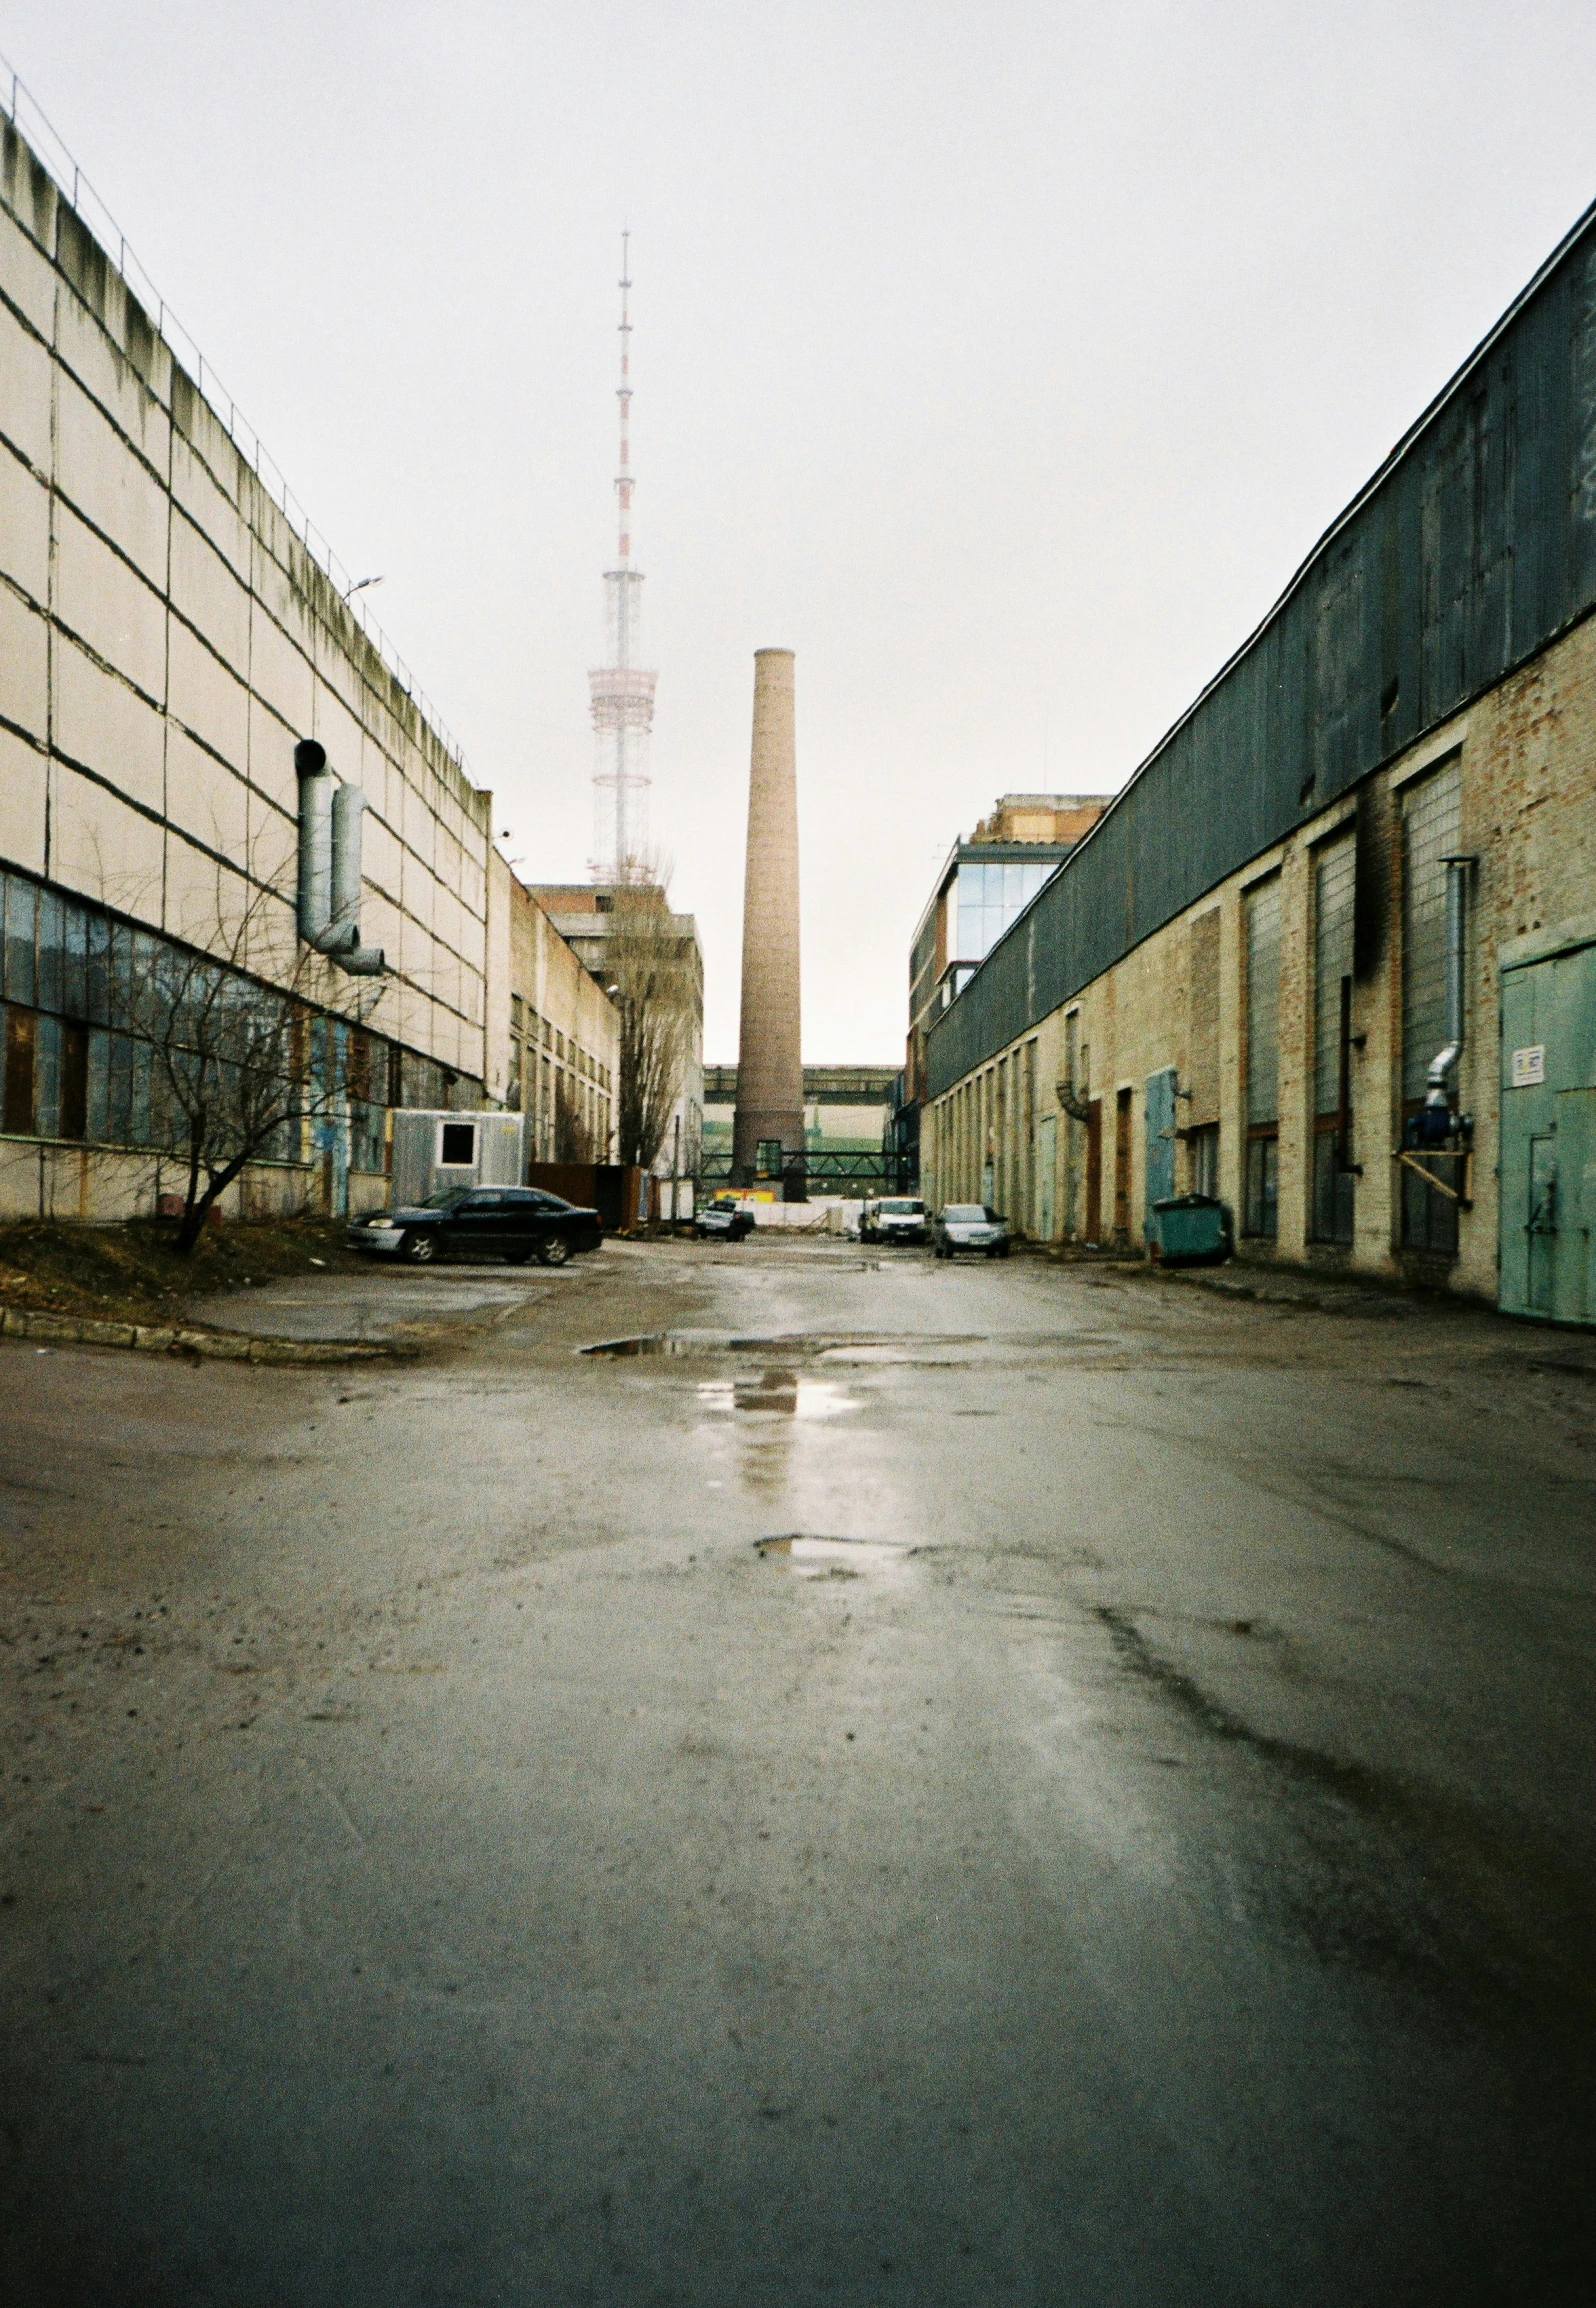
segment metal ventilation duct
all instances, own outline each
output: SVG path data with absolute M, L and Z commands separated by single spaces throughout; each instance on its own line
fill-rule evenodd
M 298 927 L 302 941 L 330 957 L 346 974 L 371 976 L 385 973 L 384 950 L 362 945 L 358 920 L 361 886 L 362 820 L 367 798 L 357 786 L 334 782 L 323 746 L 312 738 L 297 742 L 294 757 L 299 792 Z

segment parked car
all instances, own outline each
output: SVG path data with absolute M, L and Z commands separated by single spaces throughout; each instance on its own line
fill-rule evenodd
M 892 1198 L 864 1202 L 860 1219 L 860 1240 L 868 1242 L 926 1242 L 929 1234 L 929 1220 L 923 1201 L 905 1198 Z
M 752 1233 L 755 1226 L 754 1216 L 731 1195 L 717 1195 L 696 1213 L 693 1221 L 695 1234 L 699 1239 L 720 1238 L 737 1241 Z
M 952 1258 L 960 1251 L 980 1251 L 989 1257 L 1006 1257 L 1010 1254 L 1011 1238 L 1006 1218 L 989 1207 L 980 1205 L 948 1205 L 938 1214 L 934 1229 L 935 1255 L 939 1258 Z
M 597 1211 L 575 1206 L 540 1188 L 480 1187 L 443 1189 L 419 1205 L 389 1208 L 351 1221 L 345 1239 L 355 1249 L 399 1257 L 416 1264 L 430 1263 L 443 1254 L 498 1257 L 518 1266 L 534 1258 L 551 1267 L 565 1264 L 573 1255 L 599 1248 L 604 1233 Z

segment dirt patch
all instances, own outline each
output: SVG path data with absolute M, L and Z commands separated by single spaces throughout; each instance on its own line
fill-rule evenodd
M 272 1222 L 237 1222 L 208 1229 L 186 1259 L 175 1251 L 176 1224 L 145 1219 L 109 1226 L 26 1220 L 0 1226 L 0 1305 L 30 1311 L 140 1323 L 175 1320 L 190 1297 L 246 1288 L 271 1279 L 316 1271 L 361 1272 L 364 1262 L 344 1245 L 342 1220 L 298 1219 Z

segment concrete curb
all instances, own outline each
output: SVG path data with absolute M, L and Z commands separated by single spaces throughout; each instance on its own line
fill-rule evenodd
M 67 1345 L 92 1345 L 260 1364 L 337 1364 L 414 1355 L 415 1347 L 331 1341 L 294 1341 L 170 1326 L 151 1326 L 52 1314 L 0 1306 L 0 1335 Z

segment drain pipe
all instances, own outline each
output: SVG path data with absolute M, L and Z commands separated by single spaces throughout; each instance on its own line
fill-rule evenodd
M 314 739 L 301 739 L 295 746 L 294 761 L 299 790 L 298 931 L 303 942 L 328 956 L 349 975 L 381 975 L 386 968 L 383 950 L 361 945 L 358 918 L 361 878 L 361 821 L 365 805 L 364 793 L 350 784 L 334 786 L 324 748 Z

